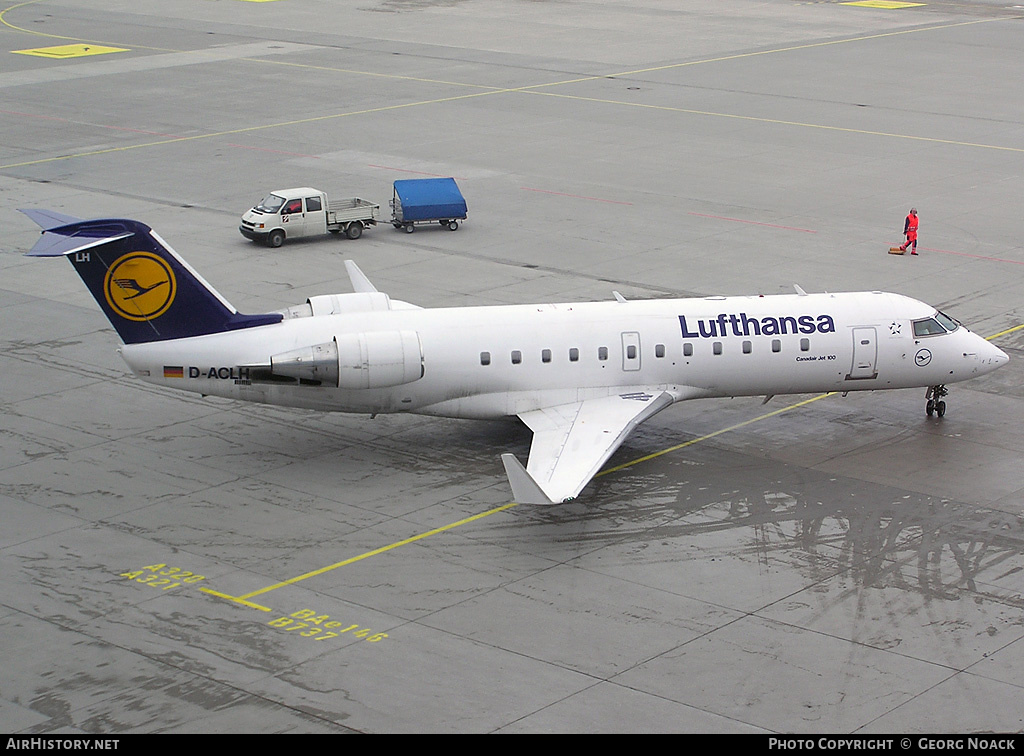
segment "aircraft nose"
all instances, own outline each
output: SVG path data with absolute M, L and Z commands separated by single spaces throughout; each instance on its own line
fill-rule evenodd
M 990 370 L 994 370 L 1008 363 L 1010 358 L 1004 351 L 987 341 L 985 341 L 985 348 L 980 352 L 979 356 L 981 365 L 986 367 Z

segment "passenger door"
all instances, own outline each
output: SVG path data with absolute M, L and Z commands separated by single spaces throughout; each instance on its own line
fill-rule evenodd
M 876 331 L 874 327 L 856 327 L 852 329 L 853 343 L 853 356 L 850 373 L 846 376 L 846 380 L 871 379 L 876 378 L 877 346 Z

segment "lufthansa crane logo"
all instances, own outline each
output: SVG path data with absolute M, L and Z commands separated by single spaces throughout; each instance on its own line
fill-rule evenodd
M 134 321 L 146 321 L 154 319 L 166 312 L 173 302 L 176 294 L 176 279 L 168 263 L 153 253 L 142 251 L 128 253 L 117 259 L 107 271 L 104 282 L 104 292 L 106 300 L 111 309 L 123 318 Z

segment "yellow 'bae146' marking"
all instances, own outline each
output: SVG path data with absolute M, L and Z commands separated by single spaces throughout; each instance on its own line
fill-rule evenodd
M 10 51 L 14 53 L 54 59 L 65 59 L 90 56 L 129 51 L 128 49 L 96 45 L 80 44 L 70 44 L 57 46 Z

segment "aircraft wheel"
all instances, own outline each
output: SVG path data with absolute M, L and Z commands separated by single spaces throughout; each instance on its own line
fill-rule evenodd
M 279 229 L 273 231 L 268 235 L 267 242 L 268 246 L 274 248 L 278 248 L 282 246 L 285 240 L 285 233 Z
M 934 400 L 929 399 L 926 404 L 926 412 L 929 417 L 933 416 L 935 409 L 935 404 Z
M 936 412 L 939 417 L 943 417 L 946 410 L 946 406 L 945 402 L 940 400 L 940 401 L 936 402 L 935 408 Z
M 357 239 L 362 235 L 363 226 L 360 221 L 353 221 L 345 231 L 347 238 L 352 239 Z

